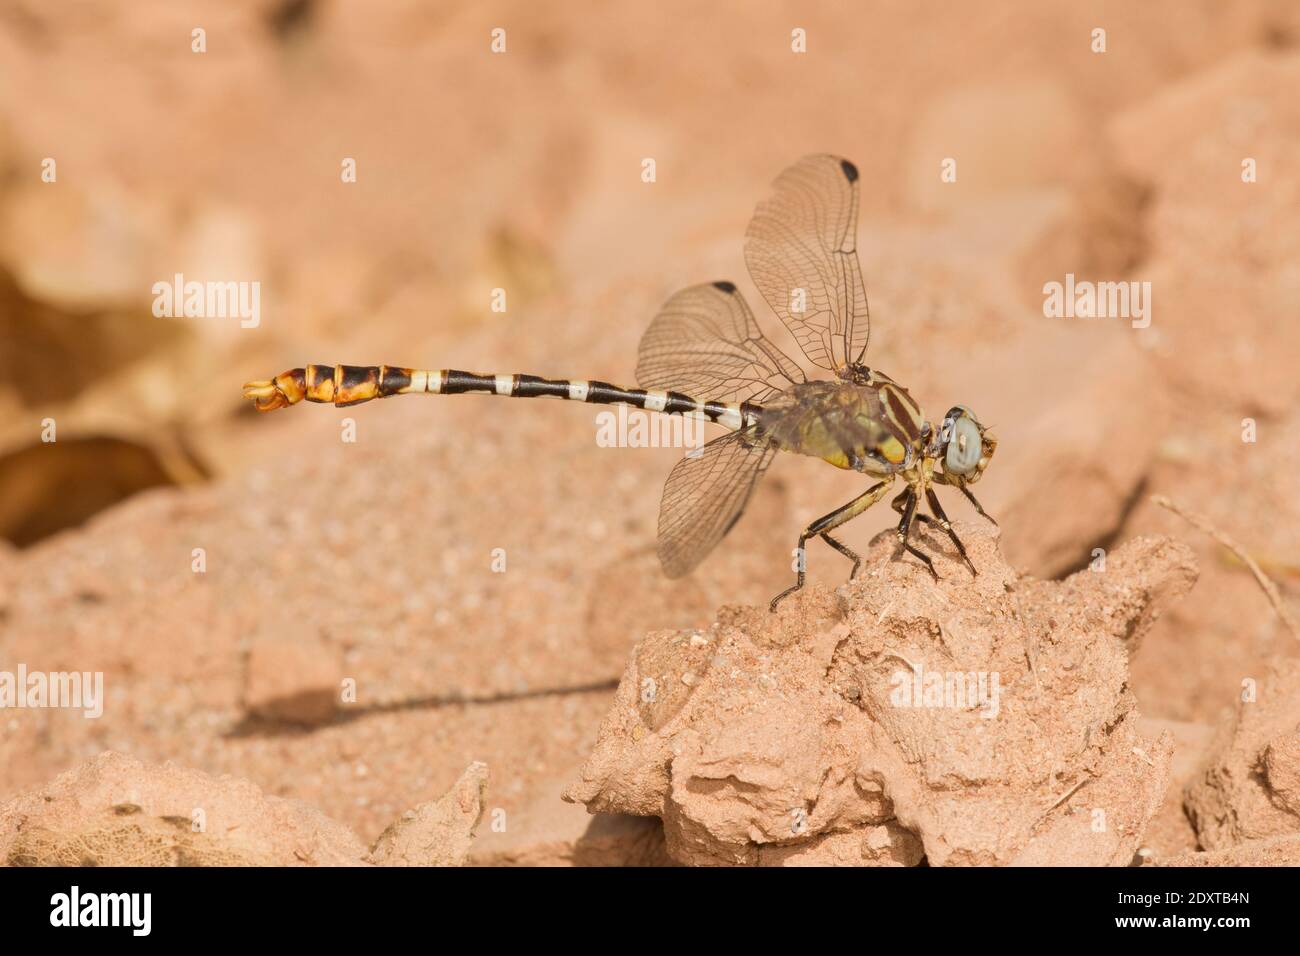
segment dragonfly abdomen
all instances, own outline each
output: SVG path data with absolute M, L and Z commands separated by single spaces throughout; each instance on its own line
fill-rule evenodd
M 763 408 L 756 404 L 702 400 L 676 391 L 629 389 L 598 380 L 554 380 L 527 374 L 485 374 L 456 370 L 427 370 L 385 366 L 313 365 L 289 370 L 270 380 L 245 384 L 245 396 L 254 400 L 259 411 L 268 411 L 305 401 L 334 404 L 343 407 L 398 394 L 424 393 L 445 395 L 479 393 L 518 398 L 550 397 L 593 404 L 623 404 L 644 410 L 704 419 L 734 430 L 756 423 Z

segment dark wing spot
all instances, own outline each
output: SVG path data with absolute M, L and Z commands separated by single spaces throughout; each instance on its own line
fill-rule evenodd
M 734 294 L 737 288 L 735 284 L 729 281 L 717 281 L 713 283 L 714 287 L 728 294 Z
M 840 164 L 842 170 L 849 181 L 853 182 L 857 180 L 859 175 L 858 171 L 855 165 L 849 161 L 842 159 Z

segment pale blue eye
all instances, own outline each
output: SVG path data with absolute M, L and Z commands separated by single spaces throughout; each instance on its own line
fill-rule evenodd
M 963 417 L 953 421 L 952 433 L 945 455 L 945 471 L 963 476 L 974 470 L 982 456 L 982 445 L 979 427 L 972 419 Z

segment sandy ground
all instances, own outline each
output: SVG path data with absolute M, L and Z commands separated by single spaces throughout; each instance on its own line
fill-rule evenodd
M 31 708 L 0 711 L 0 846 L 8 862 L 41 862 L 92 845 L 98 862 L 737 863 L 1286 862 L 1300 825 L 1291 732 L 1300 716 L 1295 643 L 1237 558 L 1148 499 L 1158 492 L 1201 512 L 1247 547 L 1296 608 L 1300 272 L 1300 104 L 1300 16 L 1290 3 L 1110 7 L 1103 17 L 1071 3 L 780 7 L 616 4 L 601 16 L 524 4 L 84 4 L 58 12 L 20 0 L 0 12 L 0 536 L 0 670 L 103 672 L 104 715 Z M 798 605 L 808 616 L 780 625 L 812 657 L 782 659 L 781 705 L 846 720 L 839 813 L 787 834 L 747 816 L 809 798 L 799 781 L 823 768 L 735 743 L 746 723 L 713 718 L 743 700 L 716 686 L 685 711 L 680 772 L 653 786 L 613 743 L 639 659 L 672 635 L 716 634 L 757 655 L 773 636 L 725 608 L 761 604 L 784 585 L 799 528 L 862 490 L 860 482 L 812 460 L 779 460 L 723 547 L 690 579 L 665 581 L 653 554 L 659 489 L 678 451 L 600 448 L 592 410 L 572 404 L 429 398 L 253 415 L 239 385 L 306 362 L 374 362 L 632 381 L 638 336 L 668 294 L 695 281 L 733 278 L 775 330 L 743 270 L 744 226 L 775 175 L 802 155 L 823 150 L 852 158 L 863 178 L 859 247 L 874 321 L 869 363 L 902 380 L 933 415 L 960 401 L 996 426 L 1000 449 L 979 491 L 1002 536 L 968 524 L 994 579 L 1025 594 L 1022 645 L 1052 644 L 1023 706 L 1115 730 L 1105 741 L 1061 738 L 1062 764 L 1025 777 L 1003 762 L 969 774 L 970 727 L 940 726 L 938 750 L 907 751 L 920 729 L 893 727 L 840 680 L 813 676 L 830 630 L 849 628 L 858 669 L 869 669 L 890 629 L 870 577 Z M 261 321 L 153 318 L 151 285 L 174 276 L 260 281 Z M 1151 324 L 1044 317 L 1043 285 L 1065 278 L 1151 282 Z M 686 798 L 710 745 L 765 767 L 755 799 Z M 262 844 L 181 839 L 175 822 L 206 801 L 217 816 L 261 821 Z M 1086 774 L 1121 822 L 1100 842 L 1069 829 L 1093 818 L 1088 787 L 1049 807 Z M 908 621 L 941 620 L 926 583 L 906 578 L 898 595 Z M 1012 669 L 1002 637 L 952 656 L 965 670 Z M 813 585 L 841 586 L 845 562 L 817 544 L 808 553 Z M 401 823 L 444 833 L 437 858 L 411 859 Z M 1064 672 L 1074 645 L 1108 663 L 1086 682 Z M 949 597 L 982 629 L 978 586 L 951 582 Z M 861 551 L 889 521 L 873 513 L 844 534 Z M 875 542 L 872 574 L 902 574 L 886 540 Z M 957 182 L 939 181 L 943 158 L 958 159 Z M 1113 606 L 1095 592 L 1104 584 L 1131 596 Z M 793 28 L 806 29 L 807 53 L 790 52 Z M 339 181 L 344 158 L 357 159 L 357 182 Z M 489 52 L 496 26 L 507 29 L 506 53 Z

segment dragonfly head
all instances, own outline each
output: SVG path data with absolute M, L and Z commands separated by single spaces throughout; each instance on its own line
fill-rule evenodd
M 963 484 L 972 484 L 979 480 L 988 465 L 997 445 L 997 441 L 977 419 L 972 411 L 964 406 L 954 406 L 945 416 L 939 431 L 935 457 L 942 458 L 945 474 L 961 478 Z

